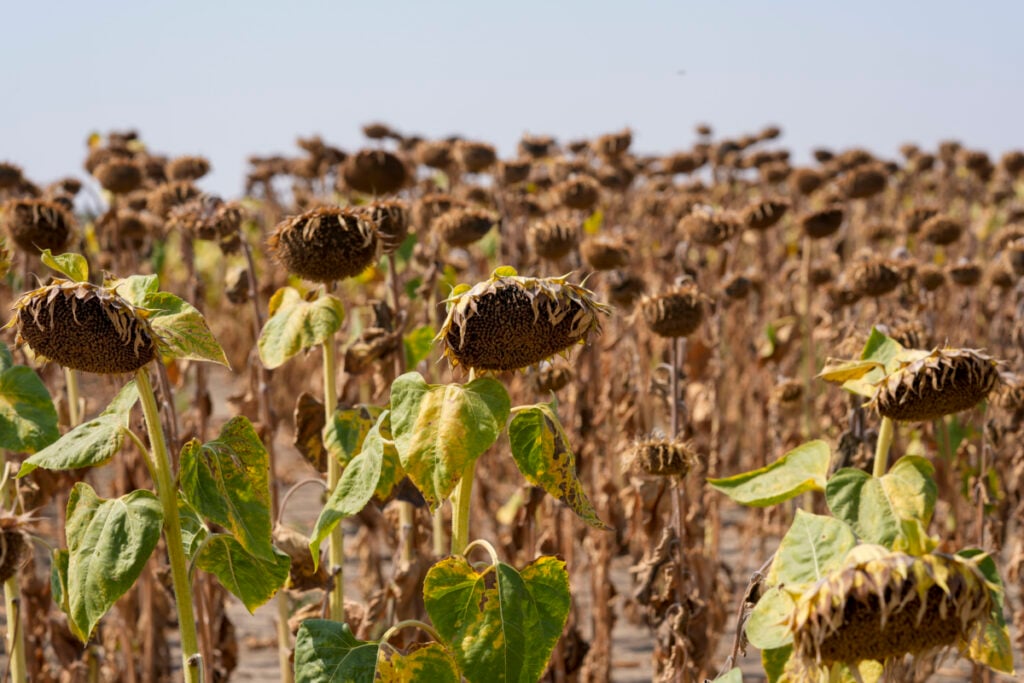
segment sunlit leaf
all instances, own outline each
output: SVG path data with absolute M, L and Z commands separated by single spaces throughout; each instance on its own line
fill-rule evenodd
M 789 499 L 807 491 L 824 491 L 831 455 L 830 447 L 824 441 L 816 440 L 805 443 L 790 451 L 774 462 L 762 468 L 724 478 L 708 479 L 709 484 L 735 501 L 744 505 L 759 507 L 770 506 Z
M 360 641 L 353 635 L 348 624 L 318 619 L 307 619 L 300 625 L 296 638 L 294 659 L 295 663 L 294 675 L 296 683 L 369 683 L 374 681 L 377 667 L 379 643 Z
M 788 586 L 795 586 L 816 582 L 830 571 L 839 567 L 848 553 L 856 544 L 856 537 L 848 525 L 834 517 L 816 515 L 797 509 L 793 523 L 781 541 L 767 578 L 768 583 L 772 585 L 784 584 Z
M 500 382 L 491 378 L 479 378 L 467 384 L 428 385 L 418 373 L 407 373 L 393 381 L 391 397 L 391 426 L 402 466 L 432 509 L 449 496 L 460 479 L 466 467 L 490 447 L 504 428 L 511 409 L 509 396 Z
M 250 613 L 269 600 L 284 584 L 288 577 L 291 561 L 288 555 L 273 547 L 270 557 L 258 557 L 251 554 L 233 537 L 226 534 L 215 534 L 204 541 L 196 557 L 196 565 L 202 570 L 215 575 L 223 586 L 242 601 Z
M 377 406 L 362 405 L 349 409 L 339 409 L 334 412 L 333 419 L 323 430 L 322 438 L 328 454 L 344 466 L 360 451 L 364 440 L 372 427 L 378 420 L 384 409 Z
M 459 683 L 461 676 L 456 662 L 450 652 L 440 643 L 427 643 L 415 647 L 412 651 L 406 654 L 395 652 L 387 653 L 390 648 L 382 646 L 378 657 L 377 680 L 383 683 L 417 683 L 428 680 L 432 683 Z
M 202 360 L 230 366 L 223 350 L 214 337 L 204 317 L 194 306 L 174 295 L 166 292 L 157 292 L 149 295 L 145 301 L 145 308 L 150 311 L 150 321 L 153 331 L 157 334 L 162 355 L 175 359 Z
M 278 367 L 300 352 L 333 339 L 334 334 L 340 329 L 344 316 L 344 309 L 339 299 L 330 295 L 324 295 L 311 302 L 304 299 L 295 288 L 286 287 L 275 293 L 270 302 L 272 313 L 261 332 L 258 342 L 259 355 L 264 365 L 270 369 Z
M 870 543 L 891 547 L 900 532 L 900 520 L 891 504 L 879 478 L 856 468 L 844 468 L 835 473 L 826 486 L 826 498 L 830 509 L 835 517 L 847 523 L 860 538 Z
M 30 367 L 14 365 L 13 359 L 7 346 L 0 341 L 0 448 L 16 452 L 34 453 L 53 443 L 59 438 L 58 418 L 53 402 L 48 391 L 39 376 Z
M 795 602 L 789 593 L 773 586 L 763 592 L 745 625 L 746 636 L 750 643 L 761 650 L 776 649 L 793 643 L 793 636 L 787 622 L 795 606 Z
M 80 254 L 70 252 L 58 255 L 53 255 L 49 249 L 44 249 L 40 255 L 41 261 L 50 268 L 59 272 L 75 282 L 84 282 L 88 281 L 89 273 L 87 260 Z

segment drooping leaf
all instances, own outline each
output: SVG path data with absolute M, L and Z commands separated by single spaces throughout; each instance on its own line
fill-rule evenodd
M 389 648 L 385 646 L 380 647 L 377 666 L 377 680 L 383 683 L 417 683 L 428 680 L 432 683 L 460 683 L 461 677 L 457 663 L 449 651 L 440 643 L 427 643 L 417 647 L 407 654 L 395 652 L 388 653 Z
M 355 638 L 347 624 L 318 619 L 306 619 L 300 626 L 296 637 L 294 674 L 296 683 L 369 683 L 375 680 L 379 647 L 379 643 L 362 641 Z
M 44 249 L 40 255 L 41 261 L 50 268 L 59 272 L 75 282 L 84 282 L 88 281 L 89 276 L 88 263 L 83 255 L 71 252 L 58 255 L 53 255 L 49 249 Z
M 251 613 L 258 607 L 268 601 L 284 584 L 288 577 L 291 561 L 288 555 L 274 548 L 270 557 L 259 557 L 249 553 L 234 537 L 226 534 L 216 534 L 205 540 L 198 552 L 195 565 L 205 571 L 215 575 L 226 589 L 239 598 Z
M 0 448 L 16 452 L 34 453 L 53 443 L 59 438 L 58 418 L 53 402 L 47 389 L 35 371 L 25 366 L 15 366 L 9 349 L 0 341 Z
M 869 398 L 875 395 L 877 383 L 883 378 L 898 369 L 901 363 L 910 362 L 928 354 L 926 350 L 906 349 L 896 341 L 873 327 L 859 360 L 849 361 L 834 361 L 830 359 L 826 368 L 819 376 L 824 379 L 842 384 L 845 390 Z
M 378 420 L 384 409 L 377 406 L 362 405 L 349 409 L 339 409 L 335 411 L 332 422 L 326 425 L 322 433 L 323 442 L 329 456 L 335 458 L 343 467 L 360 451 L 364 440 L 372 427 Z
M 724 478 L 708 479 L 710 485 L 740 504 L 757 507 L 770 506 L 789 499 L 807 491 L 821 491 L 825 488 L 831 453 L 828 444 L 820 440 L 814 440 L 803 444 L 785 454 L 773 463 L 759 469 Z
M 136 384 L 132 381 L 126 384 L 104 411 L 99 416 L 76 427 L 48 446 L 23 462 L 18 474 L 19 478 L 25 476 L 37 468 L 52 470 L 65 470 L 100 465 L 110 460 L 120 449 L 126 434 L 131 409 L 139 399 Z
M 750 643 L 759 649 L 764 650 L 776 649 L 792 644 L 793 635 L 786 622 L 794 610 L 795 602 L 789 593 L 775 586 L 773 586 L 764 591 L 747 620 L 745 627 L 746 636 Z
M 393 381 L 391 397 L 391 426 L 402 466 L 432 509 L 449 496 L 460 479 L 465 468 L 491 446 L 505 426 L 511 407 L 509 396 L 502 385 L 492 378 L 478 378 L 467 384 L 428 385 L 418 373 L 407 373 Z
M 769 683 L 778 683 L 782 678 L 787 664 L 791 658 L 793 653 L 793 646 L 789 645 L 781 648 L 766 650 L 762 650 L 761 655 L 762 663 L 768 682 Z
M 116 499 L 100 499 L 88 484 L 80 482 L 73 487 L 68 501 L 66 531 L 69 557 L 67 573 L 68 589 L 69 623 L 74 634 L 85 643 L 99 621 L 110 608 L 135 582 L 159 540 L 163 522 L 161 506 L 156 496 L 151 492 L 138 490 Z
M 566 504 L 582 519 L 593 527 L 606 530 L 610 528 L 598 516 L 595 509 L 586 495 L 577 474 L 575 456 L 571 449 L 568 438 L 551 403 L 544 403 L 532 406 L 517 413 L 509 425 L 509 437 L 513 457 L 520 471 L 530 483 L 543 489 Z
M 781 541 L 767 578 L 768 583 L 772 585 L 784 584 L 788 586 L 795 586 L 816 582 L 830 571 L 840 566 L 847 554 L 856 544 L 856 537 L 848 525 L 834 517 L 815 515 L 798 509 L 791 527 Z
M 428 356 L 431 350 L 436 333 L 432 326 L 428 325 L 421 325 L 404 336 L 404 349 L 407 368 L 414 368 L 424 359 Z
M 993 598 L 993 605 L 989 620 L 984 624 L 977 625 L 972 629 L 968 644 L 968 655 L 971 659 L 998 671 L 1009 674 L 1014 674 L 1014 652 L 1004 614 L 1005 592 L 998 568 L 992 556 L 977 548 L 969 548 L 958 552 L 957 556 L 975 560 L 975 565 L 989 583 Z
M 937 499 L 937 485 L 934 475 L 934 466 L 926 458 L 918 456 L 904 456 L 897 461 L 881 479 L 882 485 L 897 515 L 903 520 L 916 520 L 927 526 L 931 519 Z
M 295 288 L 287 287 L 276 292 L 270 302 L 272 313 L 261 332 L 258 342 L 259 355 L 264 365 L 269 369 L 278 367 L 300 352 L 329 341 L 340 328 L 344 317 L 344 309 L 340 300 L 330 295 L 324 295 L 311 302 L 304 299 Z
M 268 562 L 275 557 L 271 539 L 272 522 L 270 513 L 269 458 L 262 442 L 247 418 L 239 416 L 226 422 L 217 438 L 204 444 L 194 440 L 186 444 L 182 450 L 180 461 L 180 483 L 182 492 L 189 504 L 205 518 L 226 528 L 248 552 Z
M 134 306 L 145 308 L 147 299 L 159 291 L 159 281 L 157 275 L 135 275 L 127 278 L 110 281 L 106 283 L 108 287 L 114 288 L 118 294 Z
M 213 335 L 203 315 L 191 304 L 168 292 L 155 292 L 146 297 L 145 306 L 150 312 L 150 323 L 154 331 L 158 336 L 162 355 L 175 359 L 183 359 L 209 361 L 229 367 L 229 364 L 223 350 Z
M 568 615 L 570 600 L 568 577 L 564 562 L 554 557 L 542 557 L 519 572 L 509 565 L 500 563 L 478 574 L 464 557 L 449 557 L 435 564 L 429 571 L 424 583 L 425 606 L 438 632 L 450 647 L 463 674 L 469 681 L 497 681 L 532 683 L 542 676 Z M 495 572 L 493 584 L 488 584 L 487 573 Z
M 358 514 L 372 498 L 379 481 L 384 455 L 384 445 L 380 433 L 381 425 L 389 419 L 389 411 L 385 411 L 380 416 L 363 441 L 361 450 L 346 466 L 338 483 L 321 512 L 310 539 L 310 548 L 314 561 L 314 567 L 318 565 L 320 544 L 343 519 Z

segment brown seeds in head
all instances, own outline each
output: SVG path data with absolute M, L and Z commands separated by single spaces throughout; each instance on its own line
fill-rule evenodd
M 559 202 L 568 208 L 580 210 L 590 210 L 597 204 L 600 198 L 600 185 L 596 180 L 588 176 L 578 176 L 567 180 L 555 187 L 553 191 Z
M 97 166 L 93 174 L 104 189 L 115 194 L 126 194 L 139 188 L 143 181 L 143 173 L 138 164 L 133 159 L 113 158 Z
M 630 252 L 629 248 L 622 239 L 603 235 L 597 235 L 585 240 L 581 246 L 581 252 L 586 262 L 596 270 L 611 270 L 623 267 L 628 264 L 630 257 Z
M 964 232 L 964 226 L 959 222 L 945 215 L 936 215 L 924 222 L 921 226 L 921 232 L 924 240 L 936 245 L 947 245 L 957 241 Z
M 880 297 L 893 291 L 902 281 L 897 267 L 885 259 L 874 257 L 868 257 L 853 265 L 849 277 L 855 291 L 862 297 Z
M 541 279 L 495 275 L 490 279 L 454 296 L 438 338 L 445 341 L 445 354 L 454 364 L 485 371 L 512 371 L 536 364 L 583 341 L 591 332 L 600 330 L 599 314 L 607 314 L 607 307 L 594 301 L 590 291 L 557 278 Z
M 20 199 L 7 201 L 0 209 L 0 217 L 8 234 L 19 248 L 29 253 L 39 253 L 47 248 L 52 252 L 60 252 L 67 246 L 73 234 L 75 225 L 73 217 L 64 205 L 56 202 L 34 199 Z
M 989 394 L 999 382 L 996 361 L 984 354 L 970 349 L 947 349 L 936 350 L 927 356 L 905 365 L 882 380 L 872 401 L 881 416 L 899 421 L 927 421 L 972 408 Z
M 938 209 L 932 206 L 918 205 L 904 211 L 901 220 L 903 228 L 907 233 L 912 234 L 918 233 L 924 224 L 930 219 L 938 214 Z
M 268 247 L 289 272 L 305 279 L 317 282 L 332 282 L 357 275 L 371 265 L 376 257 L 378 248 L 378 240 L 372 224 L 362 212 L 334 207 L 320 207 L 281 222 L 268 239 Z
M 500 220 L 497 214 L 485 209 L 468 207 L 451 209 L 434 220 L 431 228 L 450 246 L 467 246 L 476 242 L 486 235 L 494 226 L 499 225 Z
M 187 181 L 176 181 L 159 186 L 150 192 L 147 197 L 147 206 L 150 211 L 160 217 L 166 219 L 174 207 L 184 204 L 200 196 L 200 191 L 191 183 Z
M 497 170 L 497 177 L 500 182 L 505 185 L 510 185 L 526 181 L 531 172 L 532 164 L 529 159 L 519 159 L 521 160 L 502 161 L 498 163 Z
M 613 159 L 618 157 L 627 152 L 632 142 L 632 134 L 631 130 L 627 128 L 620 132 L 603 135 L 596 139 L 593 144 L 594 151 L 600 156 Z
M 390 254 L 396 251 L 408 236 L 410 224 L 410 214 L 407 202 L 400 200 L 377 201 L 365 207 L 365 211 L 376 228 L 381 245 L 383 254 Z
M 14 164 L 6 162 L 0 162 L 0 190 L 5 190 L 17 186 L 23 179 L 22 169 Z
M 946 275 L 942 268 L 933 264 L 924 264 L 918 268 L 916 275 L 918 283 L 927 291 L 933 291 L 946 284 Z
M 743 211 L 742 216 L 743 223 L 746 228 L 756 230 L 766 230 L 777 224 L 790 208 L 791 204 L 786 199 L 763 199 L 747 206 Z
M 425 230 L 429 229 L 434 220 L 453 208 L 469 208 L 467 203 L 444 192 L 424 195 L 414 203 L 411 216 L 414 225 L 417 230 Z
M 844 213 L 842 207 L 834 206 L 800 216 L 799 220 L 803 233 L 813 239 L 819 239 L 830 236 L 838 231 L 844 219 Z
M 635 470 L 651 476 L 682 478 L 686 476 L 697 460 L 691 444 L 677 440 L 670 440 L 663 438 L 652 438 L 638 442 L 634 446 L 628 463 Z
M 634 304 L 646 292 L 646 285 L 642 277 L 632 272 L 621 270 L 614 270 L 609 273 L 607 280 L 609 299 L 617 306 L 624 308 L 631 308 Z
M 481 173 L 494 165 L 497 159 L 495 148 L 491 145 L 482 142 L 460 141 L 455 145 L 455 156 L 459 163 L 466 172 L 473 173 Z
M 70 369 L 103 374 L 133 373 L 156 357 L 156 338 L 143 314 L 112 290 L 90 284 L 56 280 L 54 283 L 23 295 L 15 304 L 18 339 L 27 343 L 35 353 Z
M 364 194 L 377 195 L 398 192 L 409 180 L 408 169 L 401 159 L 391 152 L 379 149 L 364 149 L 346 159 L 342 167 L 341 177 L 348 188 Z
M 552 137 L 544 135 L 535 135 L 524 134 L 519 143 L 519 150 L 522 155 L 536 159 L 542 158 L 551 155 L 555 150 L 555 142 Z
M 546 260 L 557 261 L 567 255 L 579 245 L 579 232 L 578 221 L 573 221 L 567 216 L 555 216 L 534 222 L 528 230 L 528 237 L 531 247 L 538 256 Z
M 876 195 L 884 191 L 887 181 L 887 175 L 884 169 L 878 165 L 869 164 L 856 167 L 846 173 L 840 183 L 841 190 L 847 199 L 865 199 Z
M 812 194 L 823 184 L 824 180 L 821 174 L 814 169 L 808 168 L 796 168 L 790 174 L 788 178 L 788 183 L 793 194 L 806 196 Z
M 643 318 L 649 329 L 657 335 L 665 337 L 685 337 L 696 331 L 703 319 L 704 311 L 704 300 L 695 283 L 687 282 L 659 295 L 644 297 L 640 304 Z
M 182 156 L 174 159 L 167 163 L 166 168 L 166 174 L 169 179 L 173 181 L 194 181 L 199 179 L 206 175 L 210 170 L 210 163 L 206 158 L 199 156 Z
M 453 166 L 453 146 L 448 140 L 424 140 L 417 145 L 414 151 L 414 155 L 415 159 L 418 163 L 431 168 L 443 170 L 448 169 Z
M 719 211 L 698 207 L 680 220 L 677 229 L 687 238 L 698 244 L 709 246 L 718 246 L 738 235 L 742 228 L 742 224 L 739 218 L 731 212 Z
M 961 261 L 949 267 L 949 277 L 955 284 L 965 287 L 972 287 L 976 286 L 980 283 L 983 272 L 981 266 L 975 263 L 962 259 Z

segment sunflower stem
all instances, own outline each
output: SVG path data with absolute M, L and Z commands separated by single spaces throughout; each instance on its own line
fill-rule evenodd
M 451 555 L 461 555 L 468 544 L 469 534 L 469 526 L 473 481 L 475 470 L 476 461 L 474 458 L 463 470 L 462 476 L 451 497 L 452 505 L 452 526 Z
M 171 470 L 171 463 L 162 427 L 157 403 L 148 374 L 148 365 L 136 371 L 136 380 L 152 450 L 152 463 L 156 481 L 157 493 L 163 509 L 164 533 L 170 564 L 180 632 L 184 679 L 186 683 L 200 683 L 203 679 L 203 663 L 199 650 L 191 586 L 188 574 L 186 556 L 183 545 L 176 491 Z
M 341 622 L 345 621 L 344 600 L 344 532 L 340 523 L 331 531 L 328 549 L 328 568 L 334 579 L 329 599 L 330 620 Z M 337 361 L 335 344 L 333 337 L 323 343 L 324 402 L 327 424 L 333 421 L 337 403 L 336 370 Z M 342 473 L 341 465 L 336 458 L 328 454 L 327 488 L 329 492 L 333 492 L 337 486 Z
M 888 470 L 889 452 L 893 438 L 894 432 L 894 423 L 892 419 L 887 417 L 883 417 L 880 428 L 877 441 L 873 465 L 873 477 L 882 477 Z
M 27 683 L 26 649 L 21 608 L 22 603 L 19 580 L 19 573 L 17 569 L 3 584 L 5 611 L 7 626 L 6 643 L 7 647 L 9 679 L 13 683 Z M 4 509 L 10 509 L 16 498 L 13 465 L 6 465 L 0 495 L 0 503 Z

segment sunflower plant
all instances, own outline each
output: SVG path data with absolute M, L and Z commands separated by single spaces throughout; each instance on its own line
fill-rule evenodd
M 865 398 L 882 419 L 871 473 L 854 468 L 833 469 L 834 459 L 828 444 L 819 440 L 803 444 L 761 469 L 709 481 L 712 487 L 744 505 L 758 507 L 774 505 L 811 491 L 823 492 L 830 514 L 819 515 L 799 509 L 760 582 L 755 603 L 745 616 L 744 637 L 760 651 L 769 682 L 879 680 L 908 656 L 919 658 L 956 648 L 966 658 L 998 671 L 1013 672 L 1013 656 L 1003 610 L 1003 586 L 993 557 L 977 547 L 948 552 L 928 530 L 938 497 L 934 466 L 925 456 L 906 455 L 888 464 L 896 422 L 930 420 L 972 408 L 989 394 L 999 381 L 996 362 L 981 352 L 968 349 L 909 350 L 874 328 L 859 359 L 830 362 L 819 376 Z

